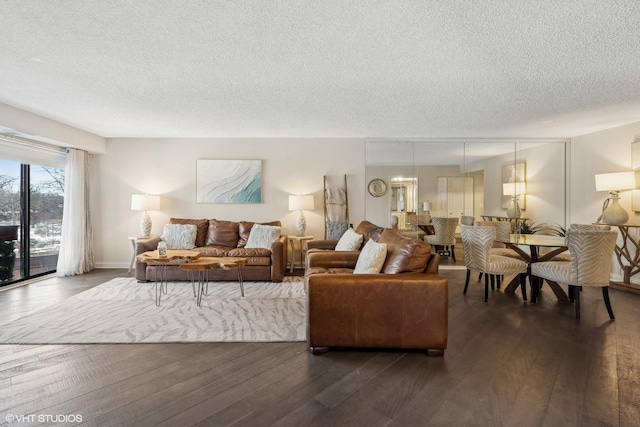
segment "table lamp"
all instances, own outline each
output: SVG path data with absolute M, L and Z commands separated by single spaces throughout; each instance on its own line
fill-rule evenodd
M 313 195 L 289 195 L 289 211 L 298 211 L 298 214 L 295 227 L 297 232 L 297 236 L 300 236 L 304 235 L 306 228 L 306 220 L 303 213 L 303 210 L 311 211 L 315 209 Z
M 431 203 L 428 201 L 426 201 L 422 203 L 425 217 L 425 221 L 426 223 L 430 223 L 431 221 L 431 216 L 430 212 L 431 208 Z
M 510 218 L 520 218 L 521 214 L 521 209 L 519 205 L 519 196 L 526 194 L 526 182 L 521 181 L 519 182 L 503 183 L 503 195 L 507 196 L 511 196 L 512 199 L 509 207 L 507 210 L 507 216 Z
M 611 225 L 619 225 L 624 224 L 628 221 L 629 217 L 628 213 L 619 205 L 619 191 L 635 189 L 636 187 L 635 173 L 632 170 L 627 172 L 623 172 L 600 174 L 595 175 L 596 187 L 596 191 L 608 191 L 609 195 L 603 204 L 602 213 L 596 222 Z
M 143 237 L 149 237 L 152 225 L 152 221 L 147 211 L 158 211 L 160 208 L 160 196 L 156 195 L 149 195 L 133 194 L 131 201 L 131 210 L 138 211 L 143 211 L 143 213 L 140 222 L 140 229 Z

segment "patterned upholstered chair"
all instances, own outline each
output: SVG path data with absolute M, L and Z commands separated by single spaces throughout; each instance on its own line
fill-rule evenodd
M 512 228 L 512 223 L 507 221 L 477 221 L 475 225 L 482 226 L 493 226 L 496 230 L 496 241 L 493 242 L 491 250 L 492 255 L 505 256 L 518 259 L 523 259 L 520 255 L 511 248 L 507 248 L 505 244 L 500 242 L 509 239 Z M 497 276 L 497 286 L 499 290 L 502 276 Z M 494 277 L 490 276 L 493 288 Z M 483 274 L 479 273 L 478 279 L 480 280 Z
M 433 217 L 432 222 L 435 234 L 425 236 L 425 241 L 433 246 L 437 247 L 436 251 L 441 255 L 445 255 L 445 252 L 452 257 L 453 261 L 456 262 L 454 250 L 456 241 L 455 232 L 459 219 L 454 217 L 450 218 L 442 217 Z M 439 246 L 444 249 L 440 251 Z
M 606 231 L 612 229 L 608 226 L 603 226 L 588 224 L 571 224 L 569 230 L 570 231 Z M 553 257 L 550 261 L 571 261 L 571 255 L 569 251 L 557 255 Z
M 602 288 L 603 297 L 610 319 L 615 319 L 610 303 L 608 291 L 612 261 L 618 231 L 611 231 L 609 227 L 593 227 L 592 229 L 572 226 L 565 237 L 566 244 L 571 254 L 571 261 L 550 261 L 531 264 L 531 272 L 534 279 L 532 285 L 532 303 L 536 302 L 540 286 L 543 279 L 567 284 L 569 288 L 569 297 L 575 306 L 575 318 L 580 319 L 580 293 L 583 287 L 598 287 Z
M 495 228 L 496 232 L 496 241 L 492 244 L 491 253 L 494 255 L 505 256 L 520 259 L 522 258 L 513 249 L 507 248 L 505 244 L 501 242 L 509 239 L 512 230 L 512 226 L 511 222 L 505 221 L 478 221 L 475 225 L 482 226 L 491 226 Z
M 476 219 L 472 216 L 464 216 L 464 215 L 460 217 L 460 224 L 466 225 L 470 225 L 468 226 L 474 225 L 474 220 Z
M 491 250 L 496 234 L 495 228 L 491 226 L 471 226 L 461 225 L 461 233 L 464 250 L 464 257 L 467 270 L 465 285 L 463 293 L 466 294 L 468 288 L 471 269 L 485 274 L 485 303 L 488 299 L 489 275 L 499 275 L 516 274 L 520 276 L 520 283 L 524 301 L 527 299 L 525 285 L 527 273 L 527 263 L 520 259 L 496 255 L 492 255 Z

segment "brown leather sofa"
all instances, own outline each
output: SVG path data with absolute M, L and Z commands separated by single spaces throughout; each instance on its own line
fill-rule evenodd
M 252 226 L 256 223 L 245 221 L 240 222 L 216 220 L 170 218 L 170 224 L 193 224 L 197 226 L 196 247 L 192 250 L 200 252 L 202 256 L 219 257 L 241 257 L 249 259 L 247 265 L 242 268 L 243 281 L 266 281 L 281 282 L 285 274 L 287 256 L 287 237 L 283 235 L 273 243 L 270 249 L 258 248 L 245 248 Z M 140 282 L 155 281 L 158 267 L 137 259 L 136 266 L 136 279 Z M 237 280 L 238 276 L 235 270 L 216 269 L 209 271 L 209 280 Z M 149 251 L 156 250 L 161 238 L 157 237 L 138 242 L 136 246 L 136 255 Z M 171 281 L 178 280 L 189 280 L 189 274 L 178 266 L 169 265 L 167 269 L 167 279 Z M 281 226 L 280 220 L 261 224 Z
M 416 349 L 425 351 L 429 355 L 443 355 L 447 345 L 448 331 L 448 283 L 446 278 L 438 275 L 439 256 L 431 251 L 430 244 L 402 235 L 394 229 L 369 228 L 369 237 L 387 245 L 387 256 L 381 274 L 352 274 L 360 252 L 338 252 L 330 250 L 330 244 L 325 241 L 326 249 L 319 250 L 320 243 L 307 252 L 306 284 L 307 288 L 307 339 L 310 350 L 315 354 L 326 352 L 330 347 Z

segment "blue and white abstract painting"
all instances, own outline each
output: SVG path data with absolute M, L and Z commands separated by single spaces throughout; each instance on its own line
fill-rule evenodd
M 262 203 L 262 187 L 261 160 L 211 160 L 197 159 L 196 164 L 196 197 L 198 203 Z

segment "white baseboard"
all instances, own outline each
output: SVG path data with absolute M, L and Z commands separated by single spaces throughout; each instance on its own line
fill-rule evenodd
M 108 269 L 128 269 L 130 264 L 126 263 L 107 263 L 101 262 L 103 263 L 95 263 L 95 268 Z M 136 270 L 132 267 L 132 271 Z

